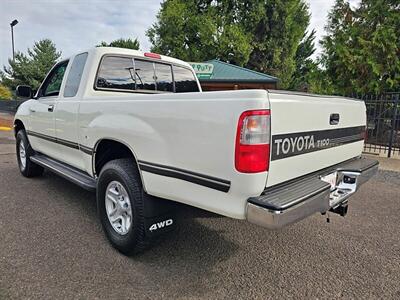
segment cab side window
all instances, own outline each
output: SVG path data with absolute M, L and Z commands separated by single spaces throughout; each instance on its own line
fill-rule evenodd
M 88 56 L 88 53 L 84 53 L 76 55 L 73 61 L 68 75 L 67 78 L 64 90 L 64 97 L 72 97 L 76 96 L 77 93 L 80 85 L 81 79 L 86 61 Z
M 54 96 L 58 96 L 59 94 L 64 75 L 68 64 L 68 60 L 63 62 L 59 63 L 51 72 L 46 79 L 41 89 L 40 96 L 43 97 Z

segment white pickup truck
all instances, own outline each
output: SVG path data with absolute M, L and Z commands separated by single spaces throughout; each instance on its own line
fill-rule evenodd
M 97 192 L 98 213 L 106 235 L 114 247 L 128 255 L 144 249 L 158 234 L 169 230 L 175 223 L 173 200 L 233 218 L 242 219 L 269 228 L 278 228 L 298 221 L 318 212 L 323 214 L 329 211 L 346 215 L 349 197 L 377 171 L 378 165 L 376 161 L 361 157 L 366 125 L 366 110 L 363 102 L 353 99 L 279 91 L 251 90 L 203 92 L 190 65 L 180 60 L 156 54 L 124 49 L 103 47 L 92 49 L 57 63 L 51 70 L 33 98 L 23 103 L 17 111 L 14 122 L 18 163 L 22 175 L 28 177 L 39 176 L 47 169 L 87 189 Z M 32 97 L 32 89 L 27 86 L 19 86 L 16 93 L 21 97 Z

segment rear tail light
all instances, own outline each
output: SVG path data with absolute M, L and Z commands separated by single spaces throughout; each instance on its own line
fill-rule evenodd
M 235 167 L 237 171 L 244 173 L 254 173 L 267 171 L 269 168 L 270 140 L 270 110 L 254 110 L 242 113 L 239 119 L 236 138 L 235 161 Z

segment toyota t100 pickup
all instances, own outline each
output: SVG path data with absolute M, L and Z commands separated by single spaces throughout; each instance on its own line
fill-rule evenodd
M 170 230 L 176 223 L 173 203 L 179 202 L 233 218 L 244 219 L 267 228 L 279 228 L 318 213 L 332 212 L 346 215 L 349 197 L 377 171 L 378 165 L 376 161 L 361 157 L 366 127 L 366 108 L 362 101 L 339 97 L 314 95 L 282 91 L 250 90 L 203 92 L 190 65 L 180 60 L 156 54 L 125 49 L 101 47 L 79 54 L 55 64 L 33 97 L 31 87 L 19 86 L 16 91 L 19 96 L 33 98 L 23 103 L 17 111 L 14 122 L 18 163 L 21 174 L 27 177 L 39 176 L 47 169 L 89 190 L 96 191 L 98 212 L 105 233 L 112 245 L 125 254 L 131 254 L 142 250 L 161 233 Z

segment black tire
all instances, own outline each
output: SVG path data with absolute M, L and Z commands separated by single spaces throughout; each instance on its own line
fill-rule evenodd
M 110 242 L 117 250 L 126 255 L 132 255 L 143 251 L 150 245 L 150 239 L 146 235 L 145 229 L 144 202 L 143 191 L 139 172 L 136 165 L 132 159 L 118 159 L 109 162 L 103 167 L 100 173 L 97 184 L 97 205 L 99 217 L 107 238 Z M 115 230 L 111 224 L 107 215 L 105 200 L 108 185 L 114 181 L 119 182 L 125 189 L 129 196 L 133 218 L 130 228 L 126 234 L 122 235 Z
M 17 158 L 19 169 L 22 175 L 29 178 L 43 175 L 44 168 L 34 163 L 30 159 L 35 153 L 30 144 L 28 140 L 26 135 L 25 130 L 22 129 L 17 132 L 16 139 L 16 150 Z M 23 164 L 21 158 L 20 147 L 21 143 L 23 145 L 25 152 L 25 167 Z

